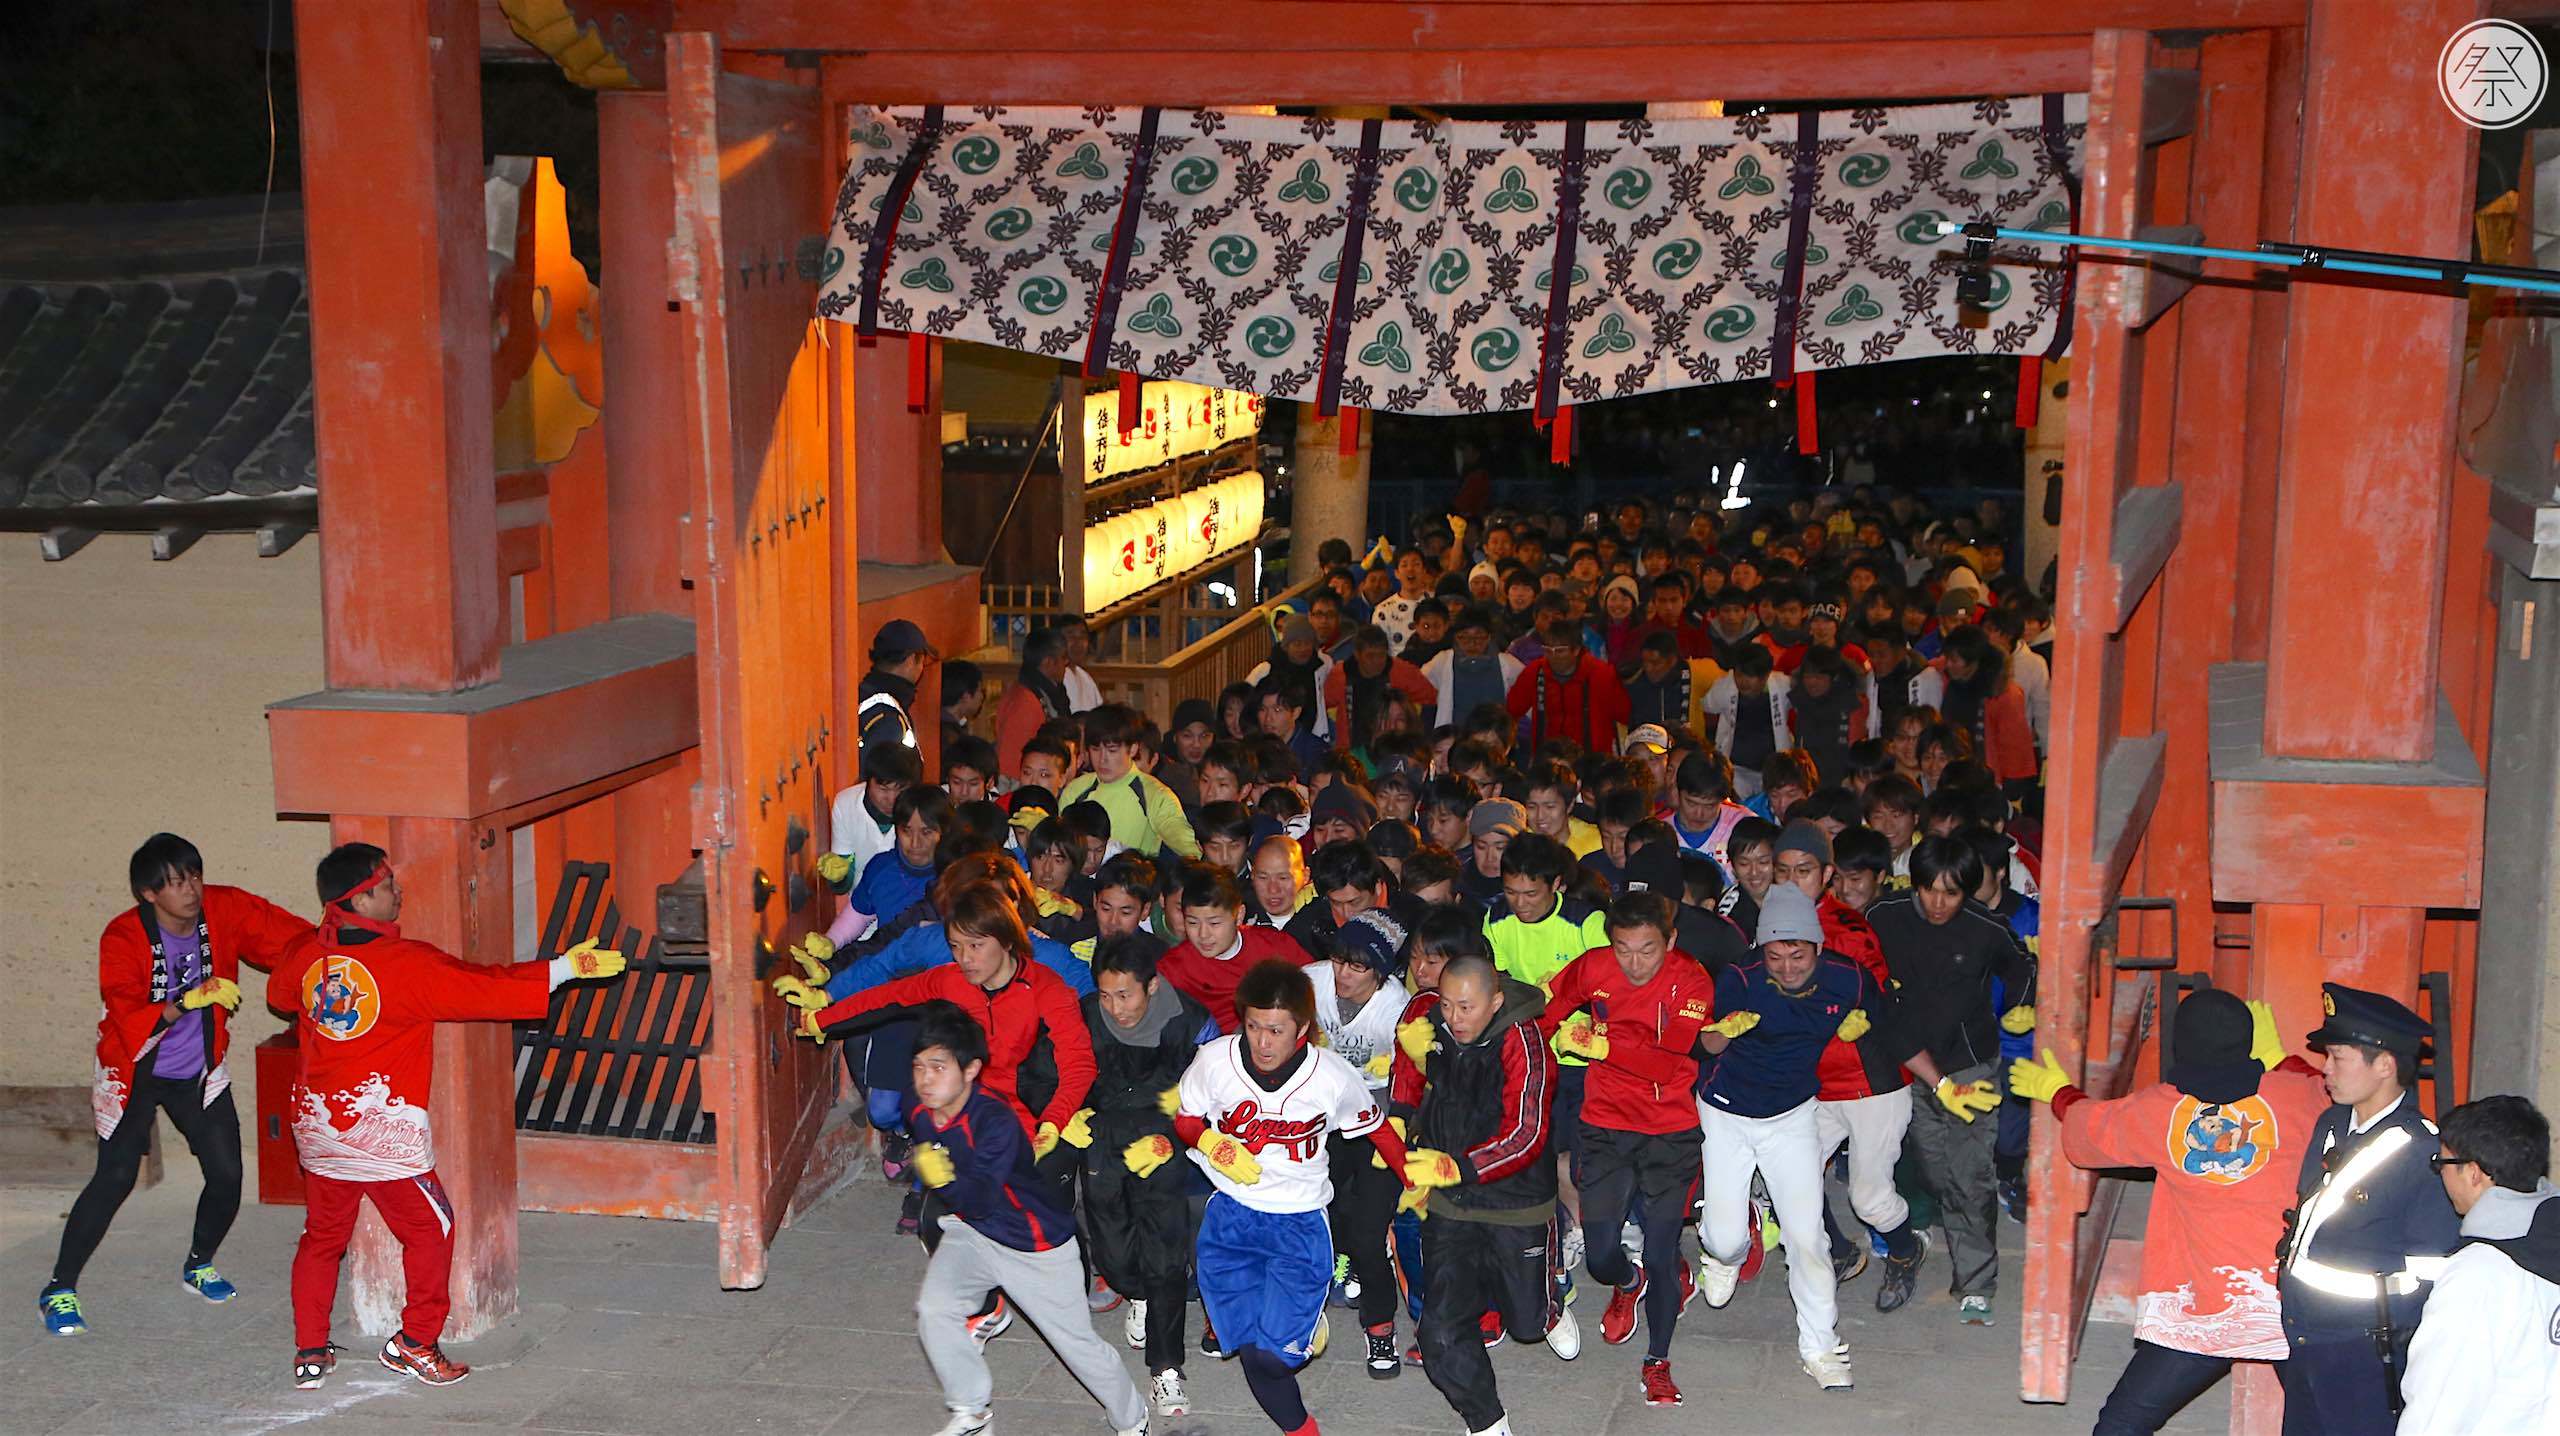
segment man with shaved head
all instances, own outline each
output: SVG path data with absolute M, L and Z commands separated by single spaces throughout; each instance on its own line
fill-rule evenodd
M 1407 1183 L 1427 1196 L 1429 1218 L 1421 1227 L 1426 1287 L 1419 1342 L 1425 1371 L 1475 1436 L 1508 1435 L 1507 1419 L 1479 1331 L 1479 1320 L 1490 1308 L 1515 1340 L 1542 1340 L 1567 1361 L 1580 1354 L 1579 1324 L 1556 1299 L 1560 1241 L 1555 1164 L 1548 1155 L 1548 1123 L 1557 1066 L 1539 1023 L 1546 1002 L 1538 987 L 1502 976 L 1486 956 L 1466 953 L 1449 959 L 1432 1000 L 1399 1028 L 1389 1107 L 1407 1126 Z

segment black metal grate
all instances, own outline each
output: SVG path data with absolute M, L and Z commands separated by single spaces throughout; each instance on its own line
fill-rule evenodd
M 608 895 L 609 864 L 572 862 L 564 865 L 539 949 L 546 959 L 590 936 L 634 955 L 624 975 L 611 981 L 567 983 L 554 993 L 545 1020 L 516 1026 L 516 1123 L 520 1130 L 706 1144 L 714 1139 L 714 1114 L 703 1110 L 701 1055 L 710 1040 L 708 952 L 671 952 L 653 935 L 641 952 L 642 933 L 622 925 L 618 906 Z

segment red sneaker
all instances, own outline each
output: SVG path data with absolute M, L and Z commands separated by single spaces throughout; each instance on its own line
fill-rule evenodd
M 1682 1393 L 1672 1378 L 1668 1360 L 1646 1360 L 1641 1367 L 1640 1386 L 1647 1406 L 1668 1407 L 1681 1405 L 1683 1401 Z
M 1762 1206 L 1755 1196 L 1750 1207 L 1750 1241 L 1746 1255 L 1739 1268 L 1738 1281 L 1746 1283 L 1756 1280 L 1765 1259 L 1765 1248 L 1763 1239 L 1764 1217 Z
M 1698 1295 L 1698 1287 L 1694 1270 L 1684 1261 L 1681 1268 L 1682 1288 L 1682 1297 L 1679 1310 L 1685 1312 L 1687 1307 Z
M 470 1368 L 447 1357 L 436 1343 L 414 1344 L 396 1332 L 386 1342 L 380 1353 L 381 1364 L 393 1371 L 411 1375 L 427 1385 L 440 1386 L 458 1383 L 470 1374 Z
M 1485 1347 L 1490 1348 L 1498 1347 L 1506 1337 L 1502 1317 L 1498 1312 L 1487 1311 L 1480 1320 L 1480 1333 Z
M 1613 1345 L 1623 1344 L 1633 1336 L 1642 1298 L 1648 1283 L 1647 1275 L 1639 1267 L 1635 1287 L 1614 1289 L 1603 1315 L 1601 1333 L 1606 1344 Z

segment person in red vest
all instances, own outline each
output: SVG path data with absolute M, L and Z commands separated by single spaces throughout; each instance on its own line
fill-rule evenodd
M 1579 627 L 1566 620 L 1553 619 L 1539 629 L 1545 648 L 1542 658 L 1525 669 L 1510 687 L 1506 706 L 1513 717 L 1521 721 L 1524 746 L 1534 753 L 1551 737 L 1570 738 L 1597 752 L 1615 752 L 1619 728 L 1628 721 L 1629 699 L 1614 670 L 1604 661 L 1586 662 Z
M 293 1015 L 301 1062 L 290 1096 L 295 1144 L 305 1179 L 306 1223 L 292 1266 L 295 1386 L 320 1388 L 337 1362 L 329 1331 L 342 1263 L 362 1203 L 368 1200 L 401 1244 L 406 1297 L 400 1325 L 378 1353 L 383 1366 L 437 1387 L 461 1381 L 470 1369 L 443 1354 L 439 1340 L 450 1309 L 453 1208 L 437 1176 L 429 1113 L 436 1023 L 461 1020 L 523 1021 L 545 1017 L 551 992 L 565 981 L 611 977 L 625 970 L 623 955 L 586 940 L 553 959 L 506 964 L 474 964 L 400 932 L 401 890 L 383 849 L 354 842 L 334 848 L 317 867 L 322 924 L 272 968 L 266 995 L 270 1008 Z
M 229 1301 L 236 1289 L 213 1268 L 212 1257 L 238 1214 L 243 1169 L 238 1124 L 227 1071 L 228 1017 L 241 1000 L 237 980 L 241 961 L 268 968 L 312 926 L 274 903 L 238 888 L 205 884 L 202 853 L 184 837 L 159 832 L 137 848 L 129 863 L 129 887 L 138 903 L 109 922 L 99 938 L 98 983 L 102 1004 L 92 1096 L 99 1146 L 96 1170 L 69 1211 L 54 1270 L 38 1301 L 51 1334 L 74 1337 L 87 1330 L 76 1283 L 137 1178 L 160 1112 L 165 1110 L 199 1162 L 205 1179 L 180 1280 L 210 1302 Z

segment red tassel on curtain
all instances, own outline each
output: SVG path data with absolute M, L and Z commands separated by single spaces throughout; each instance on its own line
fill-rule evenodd
M 1346 457 L 1356 456 L 1359 448 L 1360 424 L 1360 412 L 1357 408 L 1344 407 L 1338 410 L 1338 455 Z
M 930 357 L 931 339 L 925 335 L 911 332 L 907 336 L 907 392 L 906 405 L 909 412 L 921 413 L 927 408 L 929 399 Z
M 2041 382 L 2041 356 L 2021 357 L 2014 420 L 2016 427 L 2030 430 L 2037 422 L 2040 410 Z
M 1556 466 L 1569 466 L 1572 459 L 1574 405 L 1559 405 L 1549 426 L 1550 462 Z
M 1795 401 L 1797 452 L 1801 455 L 1817 454 L 1820 448 L 1815 397 L 1814 371 L 1806 370 L 1795 375 L 1793 386 Z
M 1133 372 L 1123 370 L 1118 376 L 1118 405 L 1117 426 L 1119 434 L 1124 438 L 1134 431 L 1141 423 L 1141 378 Z

